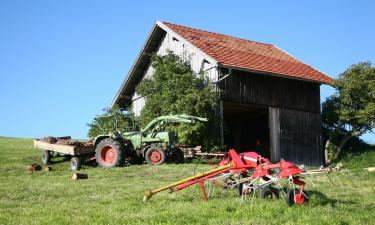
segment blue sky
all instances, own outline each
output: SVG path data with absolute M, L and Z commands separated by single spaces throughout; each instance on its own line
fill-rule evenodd
M 40 1 L 0 0 L 0 96 L 1 100 L 0 121 L 0 136 L 31 137 L 70 135 L 77 138 L 85 138 L 88 130 L 86 124 L 105 107 L 109 106 L 128 71 L 132 65 L 155 21 L 160 20 L 230 35 L 256 41 L 274 44 L 308 64 L 335 78 L 350 65 L 365 60 L 375 63 L 375 1 L 325 1 L 321 0 L 309 1 L 201 1 L 197 0 L 183 1 L 114 1 Z M 332 88 L 322 86 L 321 91 L 322 99 L 332 94 Z M 375 135 L 365 135 L 364 140 L 375 142 Z

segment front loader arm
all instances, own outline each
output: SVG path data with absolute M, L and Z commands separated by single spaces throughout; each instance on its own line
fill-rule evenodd
M 179 114 L 181 115 L 177 115 L 161 116 L 157 118 L 156 118 L 149 123 L 148 123 L 146 127 L 141 130 L 141 133 L 147 133 L 153 130 L 156 126 L 161 127 L 162 127 L 169 123 L 195 123 L 196 121 L 207 122 L 208 120 L 207 118 L 197 117 L 189 115 L 183 114 Z

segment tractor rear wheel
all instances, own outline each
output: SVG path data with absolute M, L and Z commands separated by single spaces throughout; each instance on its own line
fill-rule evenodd
M 43 165 L 46 165 L 50 163 L 52 156 L 51 151 L 47 150 L 43 150 L 42 155 L 42 161 Z
M 285 198 L 288 205 L 291 206 L 294 204 L 302 205 L 303 204 L 307 202 L 308 202 L 309 198 L 307 196 L 306 198 L 307 194 L 306 192 L 302 192 L 300 189 L 296 188 L 292 189 L 290 189 L 286 194 Z
M 95 154 L 97 163 L 102 167 L 109 168 L 121 165 L 124 159 L 122 152 L 121 146 L 120 142 L 114 139 L 110 138 L 107 138 L 100 141 L 96 147 Z
M 146 151 L 145 158 L 148 164 L 155 165 L 159 165 L 164 163 L 166 159 L 166 155 L 165 151 L 164 151 L 157 147 L 151 147 Z

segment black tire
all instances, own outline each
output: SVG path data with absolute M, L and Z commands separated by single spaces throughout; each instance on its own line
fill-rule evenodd
M 239 184 L 235 186 L 236 193 L 237 193 L 240 198 L 243 194 L 243 183 L 239 183 Z
M 73 155 L 66 154 L 64 156 L 63 154 L 64 160 L 68 161 L 71 160 L 72 156 Z
M 173 152 L 171 158 L 172 156 L 172 162 L 178 164 L 178 163 L 182 163 L 184 160 L 184 152 L 179 148 L 174 148 Z
M 82 164 L 80 163 L 82 163 L 80 158 L 76 157 L 72 157 L 70 161 L 70 166 L 73 171 L 77 171 L 80 170 Z
M 161 149 L 158 147 L 151 147 L 146 151 L 145 156 L 146 162 L 151 165 L 160 165 L 164 163 L 166 159 L 166 155 L 165 151 Z
M 103 167 L 108 168 L 119 166 L 123 164 L 124 160 L 124 158 L 120 142 L 114 139 L 110 138 L 105 138 L 98 143 L 95 150 L 95 154 L 96 160 L 99 166 Z
M 300 204 L 300 205 L 305 203 L 308 202 L 309 199 L 307 193 L 305 192 L 301 195 L 302 199 L 302 203 L 300 202 L 296 202 L 294 196 L 299 194 L 301 193 L 300 189 L 296 188 L 295 188 L 287 191 L 285 198 L 286 198 L 286 203 L 287 201 L 288 206 L 291 206 L 295 204 Z M 307 199 L 306 197 L 307 195 Z
M 144 157 L 143 156 L 139 156 L 136 154 L 134 154 L 131 158 L 131 164 L 136 164 L 138 165 L 143 164 L 144 161 Z
M 272 200 L 277 199 L 279 198 L 279 194 L 277 190 L 273 188 L 269 187 L 264 187 L 266 188 L 261 188 L 260 191 L 260 197 L 267 200 Z
M 132 157 L 137 154 L 134 149 L 134 147 L 131 141 L 129 140 L 125 140 L 123 143 L 123 154 L 124 152 L 123 156 L 126 157 Z
M 52 156 L 51 151 L 47 150 L 43 150 L 42 155 L 42 161 L 43 165 L 48 165 L 51 161 Z

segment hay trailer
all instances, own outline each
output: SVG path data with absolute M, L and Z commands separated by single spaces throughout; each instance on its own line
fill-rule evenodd
M 70 161 L 70 165 L 71 169 L 75 171 L 80 169 L 82 163 L 87 161 L 91 161 L 95 159 L 95 146 L 82 142 L 75 141 L 69 143 L 68 140 L 71 140 L 70 137 L 65 137 L 61 138 L 55 138 L 58 140 L 54 143 L 50 143 L 50 141 L 43 139 L 38 139 L 34 140 L 34 148 L 42 150 L 42 162 L 45 166 L 50 163 L 52 158 L 57 155 L 64 156 L 71 158 Z M 62 143 L 58 141 L 63 140 Z

